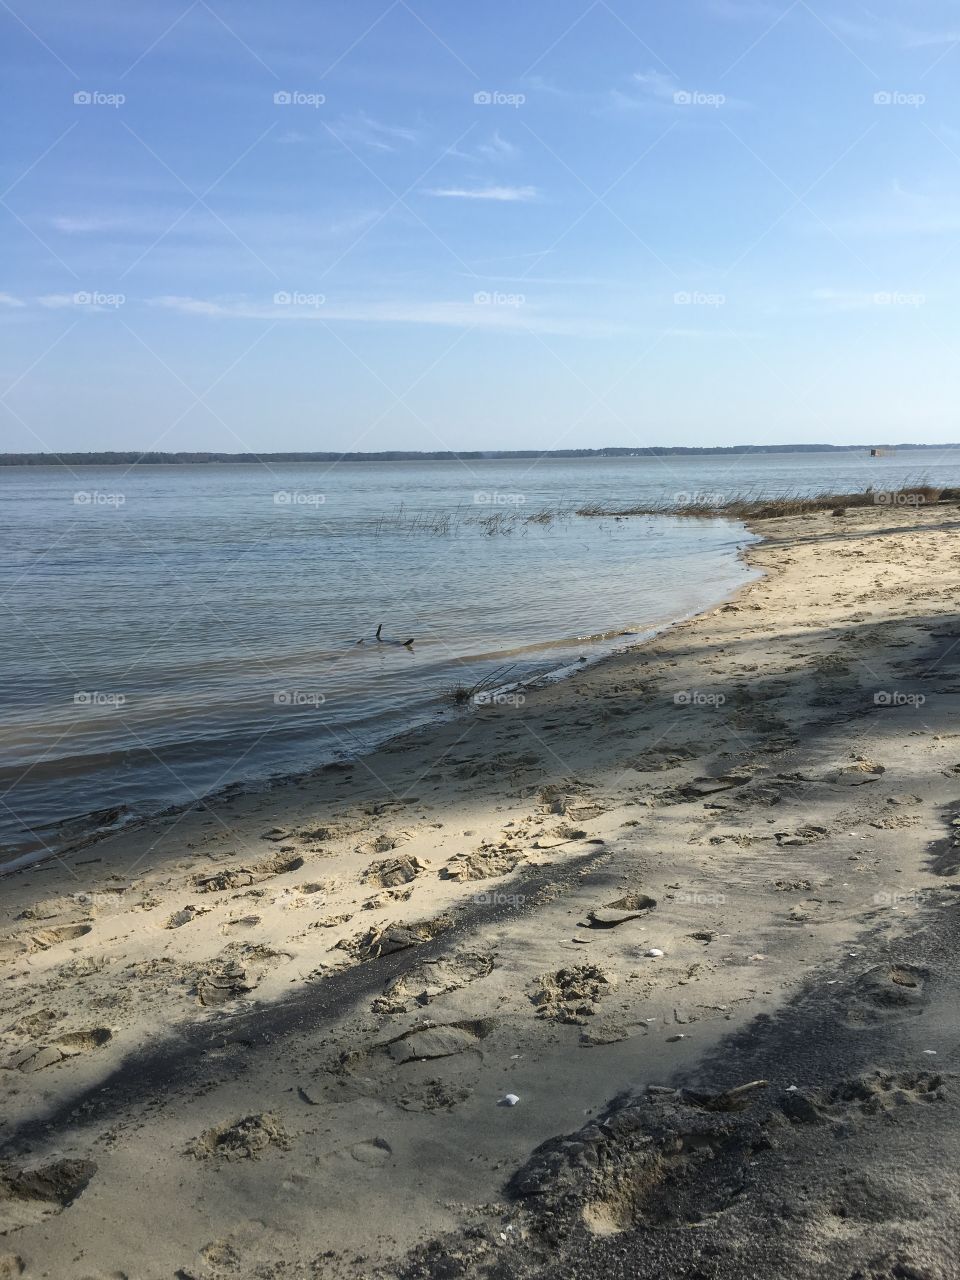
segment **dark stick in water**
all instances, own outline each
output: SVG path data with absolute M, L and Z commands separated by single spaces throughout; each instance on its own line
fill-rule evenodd
M 410 638 L 404 641 L 384 640 L 381 634 L 383 625 L 381 622 L 376 631 L 376 640 L 382 643 L 401 645 L 408 648 L 412 647 L 414 643 L 414 638 Z

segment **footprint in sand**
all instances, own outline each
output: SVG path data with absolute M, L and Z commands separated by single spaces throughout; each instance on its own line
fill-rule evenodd
M 271 857 L 254 865 L 253 870 L 258 876 L 265 877 L 282 875 L 301 868 L 304 864 L 304 857 L 287 852 L 281 851 Z
M 0 1169 L 0 1235 L 34 1224 L 53 1214 L 58 1214 L 82 1194 L 97 1171 L 97 1166 L 93 1161 L 62 1159 L 43 1165 L 18 1169 Z
M 369 1166 L 378 1167 L 383 1165 L 389 1160 L 393 1153 L 393 1149 L 385 1139 L 377 1137 L 373 1139 L 362 1141 L 351 1146 L 349 1150 L 352 1158 L 358 1162 Z
M 212 893 L 232 889 L 250 886 L 254 883 L 254 877 L 252 873 L 242 868 L 223 870 L 219 872 L 210 874 L 198 874 L 192 877 L 191 882 L 195 889 L 201 893 Z
M 857 978 L 849 989 L 839 995 L 840 1000 L 847 1004 L 847 1025 L 867 1027 L 920 1014 L 928 1001 L 926 986 L 930 974 L 928 969 L 910 964 L 879 964 L 867 970 Z
M 491 847 L 482 847 L 475 852 L 455 855 L 439 873 L 441 879 L 463 882 L 492 878 L 507 874 L 515 868 L 521 859 L 520 851 L 502 850 Z
M 205 1007 L 217 1007 L 246 996 L 256 989 L 271 965 L 290 962 L 293 957 L 292 953 L 279 951 L 263 944 L 234 941 L 224 947 L 218 959 L 212 962 L 209 968 L 198 973 L 195 979 L 195 993 L 199 1004 Z M 256 973 L 250 973 L 250 965 L 258 967 Z
M 338 1061 L 333 1069 L 335 1096 L 341 1100 L 346 1089 L 357 1095 L 389 1100 L 404 1110 L 424 1112 L 451 1108 L 469 1096 L 471 1083 L 482 1060 L 482 1043 L 495 1029 L 495 1021 L 489 1017 L 416 1028 L 347 1055 Z
M 581 923 L 582 927 L 605 929 L 616 927 L 629 921 L 641 918 L 658 905 L 656 900 L 642 893 L 629 893 L 603 907 L 590 910 L 586 921 Z
M 32 942 L 31 951 L 46 950 L 61 943 L 75 940 L 88 934 L 92 931 L 92 925 L 88 923 L 71 925 L 41 930 L 31 935 Z
M 196 907 L 188 903 L 185 907 L 171 914 L 168 918 L 163 927 L 167 929 L 174 929 L 182 927 L 201 915 L 209 912 L 213 908 L 205 907 Z
M 678 745 L 670 749 L 660 749 L 652 748 L 639 754 L 630 763 L 630 767 L 639 772 L 657 772 L 677 768 L 695 758 L 695 752 L 687 747 Z
M 489 974 L 494 968 L 494 956 L 482 953 L 460 952 L 448 957 L 442 957 L 434 961 L 425 961 L 394 979 L 373 1003 L 371 1011 L 383 1014 L 403 1013 L 414 1004 L 425 1007 L 440 995 L 459 989 Z
M 408 840 L 412 837 L 413 833 L 408 830 L 391 834 L 384 833 L 377 836 L 356 846 L 355 851 L 358 855 L 367 856 L 389 852 Z
M 443 916 L 411 926 L 387 923 L 382 926 L 374 926 L 354 937 L 341 939 L 334 945 L 334 949 L 344 950 L 357 960 L 363 962 L 421 945 L 449 927 L 450 920 Z
M 796 1089 L 786 1092 L 779 1101 L 780 1108 L 791 1122 L 802 1124 L 818 1124 L 851 1114 L 880 1115 L 899 1107 L 941 1101 L 947 1096 L 948 1077 L 938 1073 L 922 1071 L 908 1071 L 894 1072 L 879 1069 L 845 1080 L 827 1089 L 805 1091 Z
M 428 864 L 416 857 L 404 855 L 394 858 L 373 862 L 363 872 L 360 877 L 360 883 L 376 885 L 381 888 L 390 888 L 409 883 L 429 868 Z
M 599 816 L 606 811 L 606 806 L 592 797 L 583 794 L 583 790 L 575 786 L 556 784 L 548 784 L 538 792 L 539 807 L 545 814 L 567 816 L 575 822 L 586 821 Z
M 276 876 L 300 869 L 304 864 L 304 859 L 298 855 L 280 851 L 269 858 L 256 863 L 250 868 L 240 867 L 222 870 L 211 874 L 201 873 L 193 876 L 191 882 L 199 893 L 210 893 L 252 886 L 258 879 Z
M 232 962 L 199 976 L 196 983 L 197 1002 L 204 1007 L 217 1007 L 247 994 L 254 989 L 257 984 L 248 980 L 245 968 L 238 963 Z
M 49 1044 L 30 1051 L 16 1063 L 17 1069 L 28 1074 L 57 1064 L 67 1059 L 91 1052 L 104 1046 L 112 1039 L 113 1033 L 108 1028 L 98 1027 L 90 1029 L 64 1034 Z
M 259 915 L 251 914 L 231 918 L 225 921 L 221 926 L 221 932 L 227 934 L 236 930 L 244 930 L 256 927 L 260 924 L 262 919 Z
M 878 781 L 886 771 L 885 766 L 862 758 L 853 764 L 844 766 L 825 774 L 825 781 L 838 785 L 853 786 L 859 786 Z

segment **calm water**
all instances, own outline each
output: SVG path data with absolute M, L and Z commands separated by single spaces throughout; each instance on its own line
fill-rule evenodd
M 67 845 L 106 808 L 121 809 L 120 820 L 189 801 L 231 783 L 245 784 L 368 749 L 393 731 L 449 710 L 449 690 L 507 667 L 503 681 L 531 678 L 624 643 L 623 632 L 647 632 L 716 602 L 750 577 L 735 552 L 750 537 L 736 524 L 655 517 L 615 521 L 564 516 L 547 523 L 516 523 L 514 513 L 562 512 L 591 501 L 623 504 L 684 494 L 896 486 L 919 477 L 960 486 L 960 466 L 947 455 L 903 453 L 877 461 L 860 454 L 648 459 L 198 466 L 194 467 L 0 468 L 0 668 L 5 706 L 0 738 L 0 861 L 29 850 Z M 503 514 L 505 531 L 488 532 L 476 518 Z M 411 650 L 373 639 L 379 622 L 386 638 L 416 640 Z

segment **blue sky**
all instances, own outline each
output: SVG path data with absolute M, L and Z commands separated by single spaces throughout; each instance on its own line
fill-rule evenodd
M 251 0 L 0 3 L 4 55 L 3 260 L 0 287 L 3 450 L 485 448 L 959 439 L 957 358 L 960 230 L 960 4 L 883 0 L 866 7 L 835 0 L 681 0 L 675 4 L 556 0 L 468 5 L 436 0 L 255 4 Z

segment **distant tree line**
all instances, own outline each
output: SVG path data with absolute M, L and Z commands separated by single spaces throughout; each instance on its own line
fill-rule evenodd
M 555 458 L 627 457 L 698 455 L 774 454 L 828 452 L 865 452 L 871 449 L 944 449 L 957 445 L 898 444 L 853 445 L 805 444 L 683 447 L 679 446 L 613 447 L 594 449 L 432 451 L 391 450 L 374 452 L 297 451 L 264 453 L 107 451 L 56 453 L 0 453 L 0 466 L 70 465 L 156 465 L 237 463 L 424 461 Z

